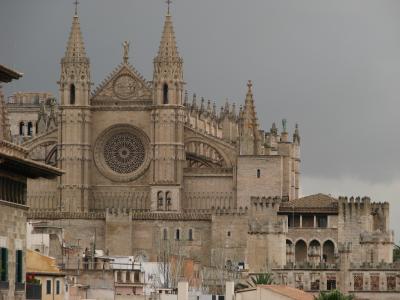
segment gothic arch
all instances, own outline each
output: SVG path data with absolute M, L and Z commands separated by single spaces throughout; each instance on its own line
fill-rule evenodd
M 55 166 L 57 162 L 57 139 L 52 137 L 47 137 L 45 138 L 39 138 L 33 141 L 27 147 L 29 151 L 29 158 L 44 163 Z
M 185 147 L 186 159 L 188 162 L 188 167 L 199 168 L 228 168 L 232 166 L 230 161 L 226 155 L 218 147 L 207 142 L 201 139 L 193 138 L 185 141 Z
M 307 244 L 304 239 L 298 239 L 295 244 L 295 260 L 296 264 L 302 263 L 307 261 L 308 250 L 307 249 Z

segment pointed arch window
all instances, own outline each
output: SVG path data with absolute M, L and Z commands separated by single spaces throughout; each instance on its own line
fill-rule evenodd
M 166 210 L 171 210 L 171 203 L 172 205 L 171 201 L 172 203 L 171 193 L 172 192 L 168 191 L 166 193 Z
M 164 195 L 162 191 L 158 191 L 157 196 L 157 208 L 158 210 L 162 210 L 164 205 Z
M 24 122 L 20 122 L 19 127 L 19 135 L 23 136 L 24 134 L 24 125 L 25 127 Z
M 32 122 L 28 122 L 27 131 L 28 136 L 32 136 L 33 132 L 33 126 Z
M 75 86 L 76 85 L 72 84 L 70 86 L 70 103 L 71 105 L 75 104 L 76 96 L 76 91 Z
M 165 83 L 164 82 L 163 89 L 163 104 L 168 104 L 169 102 L 168 95 L 169 89 L 167 84 Z

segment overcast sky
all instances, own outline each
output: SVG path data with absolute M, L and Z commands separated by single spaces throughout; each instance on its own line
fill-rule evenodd
M 222 104 L 226 97 L 238 104 L 244 103 L 247 79 L 253 80 L 257 112 L 262 128 L 268 130 L 274 121 L 281 126 L 281 119 L 286 118 L 291 129 L 297 121 L 300 125 L 302 148 L 302 194 L 321 192 L 336 195 L 370 195 L 375 201 L 387 201 L 391 202 L 392 226 L 400 239 L 400 218 L 393 218 L 399 213 L 400 170 L 400 0 L 248 0 L 174 0 L 171 9 L 180 53 L 184 59 L 185 80 L 189 91 Z M 51 91 L 58 97 L 59 62 L 64 53 L 73 14 L 73 0 L 0 0 L 0 62 L 23 72 L 24 78 L 4 87 L 8 97 L 15 91 Z M 92 78 L 96 87 L 122 60 L 121 42 L 131 40 L 131 63 L 150 81 L 152 77 L 152 60 L 158 48 L 166 6 L 163 0 L 80 0 L 79 14 L 87 52 L 91 60 Z

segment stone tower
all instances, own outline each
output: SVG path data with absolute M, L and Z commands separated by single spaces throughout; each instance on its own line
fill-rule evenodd
M 59 83 L 60 97 L 60 116 L 58 120 L 58 167 L 65 171 L 60 180 L 61 198 L 61 210 L 76 212 L 88 211 L 88 200 L 89 172 L 91 156 L 90 153 L 90 130 L 91 116 L 89 100 L 89 96 L 91 83 L 90 78 L 90 63 L 85 51 L 78 15 L 76 12 L 73 18 L 71 30 L 66 49 L 65 55 L 61 60 L 61 74 Z
M 10 141 L 11 139 L 11 134 L 9 120 L 8 116 L 7 107 L 5 103 L 4 96 L 1 85 L 0 88 L 0 140 L 5 140 Z
M 152 210 L 180 210 L 183 176 L 183 168 L 185 160 L 184 139 L 184 123 L 185 113 L 183 104 L 184 92 L 183 69 L 183 61 L 178 52 L 173 27 L 172 18 L 168 11 L 166 16 L 162 35 L 158 53 L 154 60 L 153 84 L 152 139 L 153 148 L 151 206 Z

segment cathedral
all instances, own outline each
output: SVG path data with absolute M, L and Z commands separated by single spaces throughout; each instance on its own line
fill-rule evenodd
M 29 220 L 43 224 L 54 238 L 50 253 L 65 264 L 65 258 L 60 246 L 71 249 L 78 243 L 82 249 L 90 247 L 95 234 L 95 247 L 111 255 L 124 255 L 138 257 L 145 261 L 157 261 L 161 241 L 174 241 L 185 255 L 207 269 L 221 264 L 225 267 L 252 273 L 272 271 L 279 282 L 307 290 L 326 290 L 338 287 L 345 291 L 360 291 L 373 288 L 373 281 L 388 290 L 400 290 L 400 283 L 392 266 L 393 233 L 389 227 L 389 203 L 374 203 L 367 197 L 334 198 L 329 195 L 319 194 L 299 198 L 300 180 L 300 136 L 297 124 L 290 135 L 284 119 L 280 131 L 274 123 L 267 132 L 259 127 L 251 80 L 244 89 L 244 102 L 239 108 L 227 103 L 218 110 L 214 103 L 186 92 L 183 60 L 177 46 L 172 17 L 169 11 L 166 15 L 158 50 L 153 61 L 153 78 L 148 82 L 129 62 L 129 43 L 124 41 L 122 62 L 96 88 L 92 88 L 90 60 L 86 52 L 78 15 L 74 14 L 65 53 L 61 60 L 58 106 L 51 109 L 55 124 L 47 127 L 21 145 L 29 150 L 31 159 L 56 166 L 64 172 L 61 177 L 53 180 L 39 179 L 28 180 Z

